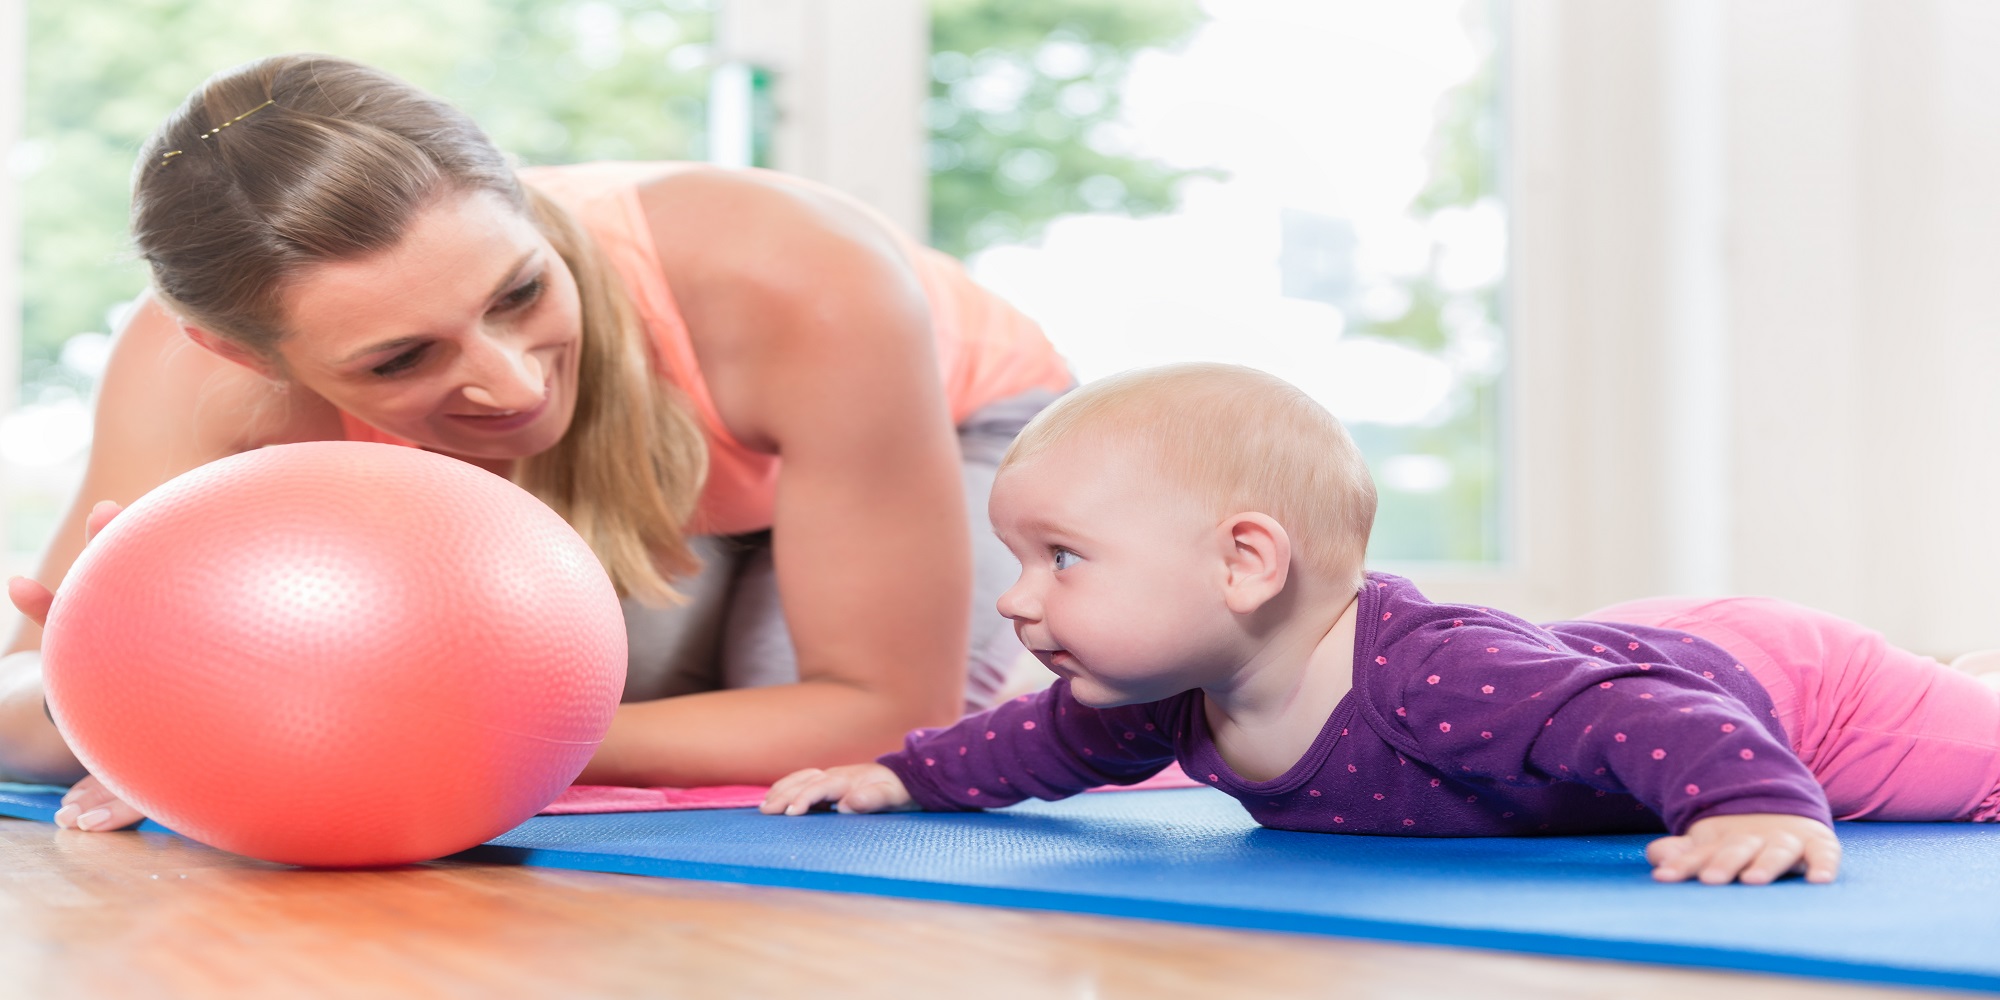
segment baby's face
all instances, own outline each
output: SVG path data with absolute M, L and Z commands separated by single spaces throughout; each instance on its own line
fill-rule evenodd
M 1154 701 L 1226 679 L 1234 621 L 1224 602 L 1226 539 L 1216 519 L 1200 515 L 1178 488 L 1162 480 L 1135 449 L 1085 441 L 1063 443 L 1002 471 L 993 489 L 988 509 L 997 534 L 1022 563 L 1020 578 L 998 601 L 998 610 L 1013 621 L 1020 640 L 1053 672 L 1069 679 L 1079 701 L 1098 707 Z

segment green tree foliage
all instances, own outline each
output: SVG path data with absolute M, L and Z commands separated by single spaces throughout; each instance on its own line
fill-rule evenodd
M 1195 0 L 932 0 L 932 95 L 924 113 L 931 135 L 931 243 L 960 257 L 991 245 L 1032 240 L 1050 220 L 1065 214 L 1104 212 L 1144 215 L 1173 209 L 1177 183 L 1195 173 L 1127 155 L 1117 136 L 1122 84 L 1134 57 L 1147 48 L 1170 46 L 1188 38 L 1203 19 Z
M 131 163 L 145 137 L 205 76 L 278 51 L 322 51 L 381 66 L 456 102 L 525 163 L 701 157 L 712 0 L 349 0 L 336 4 L 294 0 L 131 0 L 109 5 L 30 0 L 24 202 L 24 379 L 30 386 L 87 390 L 87 378 L 56 363 L 63 343 L 80 332 L 106 332 L 108 312 L 144 287 L 144 269 L 129 253 L 125 224 Z M 1172 208 L 1175 184 L 1189 173 L 1121 154 L 1116 138 L 1120 84 L 1139 51 L 1184 40 L 1201 20 L 1195 0 L 933 0 L 933 98 L 926 112 L 933 129 L 934 241 L 955 254 L 1034 236 L 1054 216 L 1091 210 L 1143 214 Z
M 144 288 L 144 269 L 127 250 L 126 221 L 131 163 L 146 135 L 210 73 L 272 53 L 322 51 L 381 66 L 456 102 L 527 163 L 699 156 L 710 20 L 707 0 L 466 0 L 345 0 L 338 4 L 288 0 L 245 4 L 214 0 L 124 0 L 116 5 L 30 0 L 24 204 L 24 380 L 31 385 L 85 388 L 83 376 L 56 364 L 62 343 L 79 332 L 105 331 L 107 311 Z

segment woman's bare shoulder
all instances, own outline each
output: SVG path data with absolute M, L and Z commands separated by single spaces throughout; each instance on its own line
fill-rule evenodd
M 830 401 L 807 393 L 770 391 L 770 386 L 805 382 L 863 393 L 883 383 L 874 375 L 888 369 L 937 380 L 929 312 L 922 286 L 886 222 L 846 196 L 814 184 L 767 171 L 708 169 L 682 171 L 641 188 L 640 198 L 660 251 L 662 269 L 686 325 L 700 368 L 724 424 L 738 441 L 758 450 L 778 450 L 798 420 L 825 420 Z
M 642 183 L 637 192 L 663 265 L 668 271 L 701 269 L 710 274 L 734 271 L 770 275 L 772 256 L 816 245 L 841 244 L 893 258 L 900 254 L 887 222 L 847 195 L 809 181 L 768 170 L 733 169 L 704 165 L 686 165 Z
M 339 412 L 311 393 L 294 393 L 252 371 L 216 355 L 193 342 L 165 309 L 148 295 L 115 340 L 98 397 L 94 449 L 149 456 L 151 461 L 179 470 L 268 444 L 341 437 Z

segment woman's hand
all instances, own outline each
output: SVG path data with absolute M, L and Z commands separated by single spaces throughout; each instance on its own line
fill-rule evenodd
M 144 819 L 144 815 L 105 788 L 95 776 L 86 776 L 69 790 L 63 797 L 61 806 L 53 818 L 58 827 L 94 832 L 118 830 L 134 825 Z
M 86 776 L 67 792 L 54 819 L 58 826 L 88 831 L 104 831 L 121 829 L 137 823 L 144 818 L 136 809 L 116 797 L 93 776 Z M 38 626 L 44 626 L 55 596 L 48 588 L 35 581 L 22 577 L 14 577 L 8 581 L 8 595 L 18 610 Z M 94 506 L 86 521 L 86 545 L 121 511 L 120 505 L 106 501 Z
M 833 767 L 825 770 L 810 768 L 794 772 L 773 785 L 759 809 L 767 815 L 801 815 L 821 803 L 832 803 L 836 811 L 843 813 L 865 813 L 913 810 L 917 808 L 906 788 L 894 771 L 877 762 Z
M 7 581 L 8 596 L 17 609 L 38 627 L 44 626 L 54 598 L 53 591 L 34 580 L 16 575 Z M 113 501 L 100 501 L 92 507 L 85 522 L 85 543 L 86 547 L 123 508 Z
M 1648 844 L 1647 855 L 1657 881 L 1678 882 L 1697 877 L 1705 884 L 1718 885 L 1739 881 L 1751 885 L 1767 884 L 1791 872 L 1803 870 L 1807 882 L 1828 883 L 1836 879 L 1842 851 L 1833 829 L 1815 820 L 1788 814 L 1743 814 L 1708 817 L 1692 824 L 1684 835 L 1660 838 Z

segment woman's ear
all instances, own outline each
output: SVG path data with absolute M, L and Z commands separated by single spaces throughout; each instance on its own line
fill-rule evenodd
M 272 381 L 281 383 L 286 381 L 282 371 L 268 358 L 228 338 L 192 324 L 182 323 L 182 329 L 190 339 L 211 353 L 249 369 Z
M 1227 537 L 1227 580 L 1224 603 L 1234 614 L 1252 614 L 1282 592 L 1288 580 L 1291 546 L 1288 534 L 1276 520 L 1262 513 L 1248 512 L 1233 515 L 1220 526 Z

